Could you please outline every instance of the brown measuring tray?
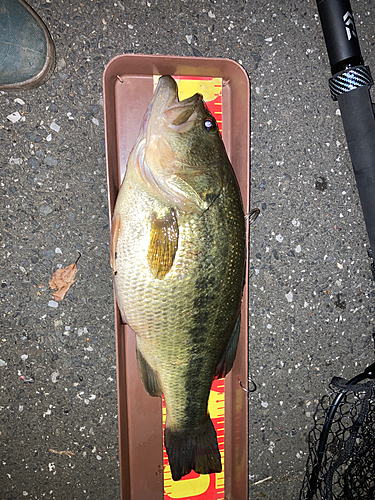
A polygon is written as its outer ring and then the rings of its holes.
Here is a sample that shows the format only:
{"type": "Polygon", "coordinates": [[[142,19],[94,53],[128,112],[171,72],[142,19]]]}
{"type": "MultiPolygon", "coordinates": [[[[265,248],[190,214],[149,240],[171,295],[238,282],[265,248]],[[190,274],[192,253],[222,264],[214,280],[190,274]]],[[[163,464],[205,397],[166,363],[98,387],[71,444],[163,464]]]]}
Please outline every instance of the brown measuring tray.
{"type": "MultiPolygon", "coordinates": [[[[106,67],[103,79],[109,212],[111,218],[129,154],[137,139],[144,114],[152,98],[154,86],[154,75],[165,74],[195,78],[213,77],[222,79],[222,113],[223,139],[241,189],[245,213],[249,212],[249,189],[250,183],[249,146],[250,123],[249,94],[249,79],[243,68],[232,60],[152,55],[125,54],[115,57],[106,67]]],[[[160,398],[151,398],[145,391],[140,380],[135,353],[135,335],[128,325],[123,324],[117,306],[115,316],[117,357],[118,411],[121,495],[122,500],[162,500],[166,498],[164,490],[163,467],[162,405],[160,398]]],[[[248,282],[245,283],[241,316],[241,333],[236,359],[232,370],[225,379],[225,495],[214,497],[229,500],[248,500],[248,400],[246,391],[248,376],[248,282]]],[[[191,494],[190,499],[195,500],[195,496],[191,494]]],[[[247,230],[247,249],[249,235],[247,230]]]]}

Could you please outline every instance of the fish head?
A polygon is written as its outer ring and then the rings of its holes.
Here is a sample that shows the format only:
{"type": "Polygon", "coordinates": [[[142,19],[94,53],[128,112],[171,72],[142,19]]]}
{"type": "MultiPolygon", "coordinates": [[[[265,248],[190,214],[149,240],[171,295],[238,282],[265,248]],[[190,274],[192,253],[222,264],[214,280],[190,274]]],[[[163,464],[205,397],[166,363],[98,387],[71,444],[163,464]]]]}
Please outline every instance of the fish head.
{"type": "Polygon", "coordinates": [[[222,187],[222,175],[223,165],[229,163],[216,121],[205,105],[202,95],[197,93],[186,99],[180,101],[178,97],[178,89],[175,81],[172,77],[165,75],[160,78],[152,100],[145,117],[143,125],[143,132],[145,140],[145,150],[143,170],[151,184],[178,208],[183,209],[206,210],[218,195],[222,187]]]}

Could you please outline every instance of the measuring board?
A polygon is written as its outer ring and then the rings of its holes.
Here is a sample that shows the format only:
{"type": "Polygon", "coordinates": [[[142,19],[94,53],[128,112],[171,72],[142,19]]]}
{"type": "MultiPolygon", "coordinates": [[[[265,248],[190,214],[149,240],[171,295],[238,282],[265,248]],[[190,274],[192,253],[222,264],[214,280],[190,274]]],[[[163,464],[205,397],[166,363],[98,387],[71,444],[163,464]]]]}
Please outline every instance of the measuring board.
{"type": "MultiPolygon", "coordinates": [[[[248,399],[243,387],[247,388],[248,342],[248,285],[246,281],[244,288],[241,312],[241,330],[236,359],[231,371],[225,378],[213,381],[209,401],[209,412],[216,430],[223,468],[222,473],[202,475],[192,472],[177,481],[172,480],[166,452],[163,446],[163,434],[166,412],[161,398],[151,398],[144,389],[140,379],[135,353],[136,347],[136,336],[129,326],[122,322],[117,306],[115,313],[119,437],[120,484],[121,500],[248,500],[248,399]]],[[[124,54],[116,57],[107,65],[103,78],[103,87],[109,211],[111,221],[117,196],[130,152],[136,141],[144,114],[150,103],[160,75],[172,75],[178,83],[180,101],[198,92],[202,94],[208,108],[216,120],[240,187],[245,213],[249,212],[250,167],[249,163],[250,137],[249,79],[242,67],[235,62],[227,59],[134,54],[124,54]]],[[[249,238],[247,226],[246,248],[249,238]]]]}

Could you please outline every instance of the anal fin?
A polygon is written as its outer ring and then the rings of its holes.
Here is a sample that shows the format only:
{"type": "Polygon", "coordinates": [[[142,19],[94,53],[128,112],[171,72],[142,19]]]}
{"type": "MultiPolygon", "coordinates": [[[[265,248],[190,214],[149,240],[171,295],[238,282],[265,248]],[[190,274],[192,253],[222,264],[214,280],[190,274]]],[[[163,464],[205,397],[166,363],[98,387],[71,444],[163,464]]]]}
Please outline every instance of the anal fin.
{"type": "Polygon", "coordinates": [[[157,374],[155,372],[147,362],[137,346],[136,352],[138,365],[142,383],[147,393],[151,396],[156,397],[160,397],[162,394],[162,392],[157,374]]]}
{"type": "Polygon", "coordinates": [[[239,314],[236,321],[235,325],[228,343],[226,348],[219,362],[216,367],[214,374],[214,378],[220,378],[224,377],[229,373],[232,368],[235,358],[237,350],[238,342],[240,334],[241,314],[239,314]]]}

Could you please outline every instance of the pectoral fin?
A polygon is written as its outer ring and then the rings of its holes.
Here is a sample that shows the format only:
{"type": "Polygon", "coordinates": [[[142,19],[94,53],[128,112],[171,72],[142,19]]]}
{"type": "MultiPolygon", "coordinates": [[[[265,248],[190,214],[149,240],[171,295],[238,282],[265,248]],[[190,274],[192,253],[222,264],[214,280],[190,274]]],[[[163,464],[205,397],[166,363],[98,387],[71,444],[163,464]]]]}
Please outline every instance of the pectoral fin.
{"type": "Polygon", "coordinates": [[[112,268],[114,273],[116,273],[116,263],[117,245],[121,223],[121,219],[119,215],[115,214],[112,219],[111,227],[110,242],[110,264],[112,268]]]}
{"type": "Polygon", "coordinates": [[[163,279],[172,267],[178,246],[178,241],[179,231],[177,217],[174,210],[167,208],[160,213],[153,213],[151,221],[151,226],[150,239],[147,258],[150,269],[154,277],[159,279],[163,279]]]}
{"type": "Polygon", "coordinates": [[[240,333],[241,315],[240,313],[237,319],[231,336],[227,346],[224,352],[222,357],[219,362],[214,373],[214,378],[220,378],[224,377],[229,373],[232,368],[235,359],[240,333]]]}

